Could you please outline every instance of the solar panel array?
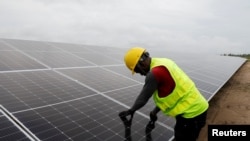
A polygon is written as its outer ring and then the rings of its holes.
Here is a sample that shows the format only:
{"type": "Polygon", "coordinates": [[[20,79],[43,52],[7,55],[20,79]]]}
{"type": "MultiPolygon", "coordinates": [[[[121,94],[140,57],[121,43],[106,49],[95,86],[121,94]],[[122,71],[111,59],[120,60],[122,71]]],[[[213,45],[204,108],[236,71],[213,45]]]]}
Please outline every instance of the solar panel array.
{"type": "MultiPolygon", "coordinates": [[[[127,109],[132,106],[143,85],[144,77],[137,75],[132,76],[123,63],[123,56],[127,49],[119,48],[82,45],[62,43],[6,39],[0,39],[0,121],[0,140],[17,140],[21,141],[32,140],[38,140],[51,141],[49,140],[82,141],[113,141],[124,140],[124,126],[118,116],[119,112],[127,109]]],[[[192,78],[203,95],[209,100],[213,97],[216,93],[238,69],[245,61],[245,59],[232,57],[204,55],[200,56],[196,55],[176,53],[170,52],[166,50],[160,50],[148,49],[152,57],[167,57],[175,60],[180,67],[192,78]]],[[[154,104],[151,99],[146,106],[136,112],[133,121],[131,131],[132,139],[138,141],[146,139],[145,127],[149,119],[148,114],[154,108],[154,104]]],[[[159,113],[156,128],[151,132],[154,141],[168,140],[173,138],[173,128],[176,121],[159,113]]]]}

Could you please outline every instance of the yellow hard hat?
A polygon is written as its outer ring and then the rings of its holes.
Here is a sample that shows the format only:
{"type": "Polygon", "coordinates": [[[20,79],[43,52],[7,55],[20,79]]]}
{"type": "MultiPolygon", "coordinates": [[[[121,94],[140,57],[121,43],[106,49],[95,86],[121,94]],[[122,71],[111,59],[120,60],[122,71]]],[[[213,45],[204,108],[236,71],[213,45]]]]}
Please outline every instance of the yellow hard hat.
{"type": "Polygon", "coordinates": [[[134,70],[138,62],[142,55],[145,51],[146,49],[139,47],[134,47],[130,49],[129,49],[125,55],[124,57],[124,61],[128,69],[132,71],[132,74],[136,73],[134,71],[134,70]]]}

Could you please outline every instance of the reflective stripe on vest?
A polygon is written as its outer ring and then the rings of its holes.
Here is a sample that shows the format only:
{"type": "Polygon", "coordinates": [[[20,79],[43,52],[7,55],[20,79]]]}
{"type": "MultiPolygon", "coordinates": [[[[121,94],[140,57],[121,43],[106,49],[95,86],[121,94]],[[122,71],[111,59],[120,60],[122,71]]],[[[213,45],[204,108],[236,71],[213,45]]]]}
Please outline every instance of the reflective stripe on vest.
{"type": "Polygon", "coordinates": [[[153,95],[154,101],[156,105],[160,108],[163,113],[169,116],[175,117],[176,116],[182,114],[183,117],[188,118],[192,118],[202,113],[206,110],[208,109],[208,103],[206,99],[200,93],[196,87],[193,81],[175,64],[172,60],[164,58],[152,58],[151,60],[150,69],[151,69],[157,66],[163,66],[167,68],[175,82],[175,87],[172,93],[165,97],[161,98],[158,95],[158,91],[156,90],[153,95]]]}

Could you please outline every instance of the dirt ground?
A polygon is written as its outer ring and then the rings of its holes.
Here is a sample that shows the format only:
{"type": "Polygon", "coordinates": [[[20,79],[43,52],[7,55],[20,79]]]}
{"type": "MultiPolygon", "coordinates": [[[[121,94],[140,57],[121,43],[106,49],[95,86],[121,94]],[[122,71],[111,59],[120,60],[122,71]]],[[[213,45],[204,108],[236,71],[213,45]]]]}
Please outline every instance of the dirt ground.
{"type": "Polygon", "coordinates": [[[209,106],[207,117],[207,124],[202,130],[199,137],[198,141],[207,141],[207,125],[216,124],[224,125],[233,124],[246,124],[250,125],[250,61],[247,61],[231,78],[222,88],[209,102],[210,108],[209,106]]]}

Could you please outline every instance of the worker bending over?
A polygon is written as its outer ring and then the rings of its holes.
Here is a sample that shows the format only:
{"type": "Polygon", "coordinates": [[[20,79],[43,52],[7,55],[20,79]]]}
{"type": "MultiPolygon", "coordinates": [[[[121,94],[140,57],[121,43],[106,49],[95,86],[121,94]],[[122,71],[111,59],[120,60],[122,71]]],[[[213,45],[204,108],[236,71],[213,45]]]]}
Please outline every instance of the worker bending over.
{"type": "Polygon", "coordinates": [[[124,57],[124,61],[127,67],[133,73],[131,74],[137,73],[146,76],[144,85],[133,106],[128,110],[121,112],[120,111],[120,115],[127,116],[132,115],[138,110],[144,106],[152,96],[156,106],[150,113],[151,120],[157,120],[157,112],[162,111],[165,115],[173,117],[177,120],[174,129],[174,135],[176,141],[196,141],[199,135],[200,131],[206,122],[206,116],[207,110],[209,106],[207,101],[199,91],[192,80],[179,68],[175,62],[167,58],[151,58],[148,52],[144,48],[138,47],[133,47],[127,51],[124,57]]]}

